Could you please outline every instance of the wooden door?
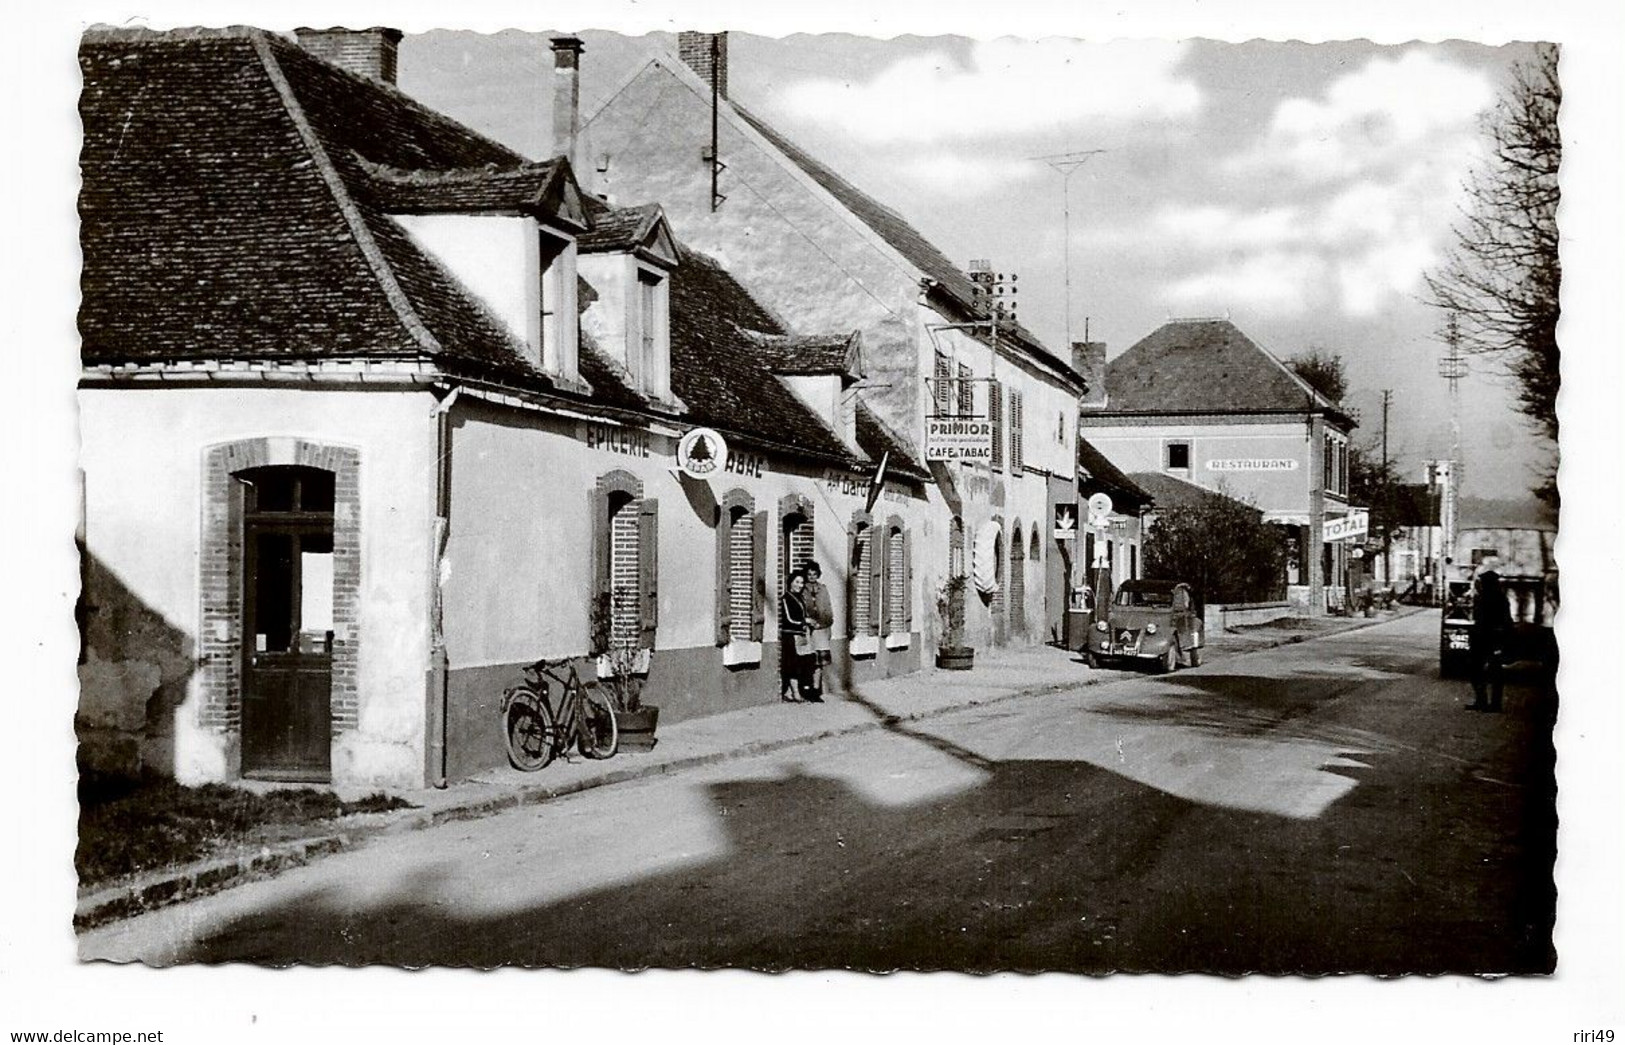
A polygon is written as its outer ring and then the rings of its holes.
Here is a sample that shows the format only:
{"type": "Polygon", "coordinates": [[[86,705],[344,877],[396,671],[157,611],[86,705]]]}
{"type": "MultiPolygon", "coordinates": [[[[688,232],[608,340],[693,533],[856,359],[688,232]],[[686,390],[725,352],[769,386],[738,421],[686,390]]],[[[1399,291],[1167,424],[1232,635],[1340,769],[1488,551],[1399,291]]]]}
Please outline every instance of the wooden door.
{"type": "Polygon", "coordinates": [[[331,779],[331,677],[333,630],[333,557],[332,474],[311,468],[277,467],[250,470],[239,477],[247,484],[244,530],[244,643],[242,737],[242,772],[245,777],[313,781],[331,779]]]}

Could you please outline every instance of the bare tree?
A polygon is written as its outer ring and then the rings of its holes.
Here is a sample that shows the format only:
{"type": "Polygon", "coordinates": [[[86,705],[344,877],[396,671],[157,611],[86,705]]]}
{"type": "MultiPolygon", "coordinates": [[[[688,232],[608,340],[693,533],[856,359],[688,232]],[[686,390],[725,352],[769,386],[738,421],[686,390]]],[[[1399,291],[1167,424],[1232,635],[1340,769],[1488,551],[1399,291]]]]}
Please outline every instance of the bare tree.
{"type": "MultiPolygon", "coordinates": [[[[1511,83],[1483,124],[1491,151],[1486,163],[1466,183],[1469,201],[1441,267],[1426,278],[1432,304],[1458,317],[1460,342],[1467,351],[1494,356],[1517,383],[1520,407],[1541,434],[1556,442],[1558,431],[1559,350],[1556,337],[1561,269],[1556,214],[1560,193],[1558,177],[1562,148],[1558,120],[1561,96],[1558,47],[1541,43],[1531,59],[1516,66],[1511,83]]],[[[1555,478],[1549,474],[1535,492],[1550,503],[1557,502],[1555,478]]]]}

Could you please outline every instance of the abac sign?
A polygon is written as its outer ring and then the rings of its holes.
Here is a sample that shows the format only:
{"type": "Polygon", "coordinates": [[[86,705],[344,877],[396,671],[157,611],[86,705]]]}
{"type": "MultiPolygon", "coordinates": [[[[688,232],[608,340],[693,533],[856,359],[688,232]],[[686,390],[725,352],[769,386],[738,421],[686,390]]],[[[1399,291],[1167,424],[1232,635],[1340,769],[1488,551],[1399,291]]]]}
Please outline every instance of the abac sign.
{"type": "Polygon", "coordinates": [[[945,418],[927,418],[925,456],[928,461],[992,461],[993,426],[991,421],[983,419],[945,418]]]}

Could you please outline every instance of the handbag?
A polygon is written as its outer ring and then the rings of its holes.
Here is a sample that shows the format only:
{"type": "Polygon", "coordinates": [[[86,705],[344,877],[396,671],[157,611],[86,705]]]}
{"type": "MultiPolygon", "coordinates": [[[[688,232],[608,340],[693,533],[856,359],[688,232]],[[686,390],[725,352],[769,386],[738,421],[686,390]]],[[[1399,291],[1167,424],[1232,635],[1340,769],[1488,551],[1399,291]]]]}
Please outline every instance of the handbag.
{"type": "Polygon", "coordinates": [[[794,647],[795,653],[799,656],[808,656],[812,651],[812,646],[810,636],[804,633],[798,633],[794,635],[794,647]]]}

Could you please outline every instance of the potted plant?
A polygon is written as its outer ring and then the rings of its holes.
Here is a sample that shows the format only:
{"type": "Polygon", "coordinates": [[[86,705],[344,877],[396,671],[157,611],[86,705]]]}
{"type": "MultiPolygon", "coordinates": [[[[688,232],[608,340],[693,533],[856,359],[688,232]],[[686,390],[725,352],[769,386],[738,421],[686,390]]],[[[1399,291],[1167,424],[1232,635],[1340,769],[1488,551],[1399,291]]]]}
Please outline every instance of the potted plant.
{"type": "Polygon", "coordinates": [[[593,653],[596,658],[599,682],[607,691],[615,714],[621,750],[648,751],[654,747],[659,707],[642,703],[641,689],[650,665],[649,651],[640,648],[635,641],[616,640],[613,627],[616,608],[627,611],[636,604],[636,597],[625,587],[600,594],[594,604],[591,623],[593,653]]]}
{"type": "Polygon", "coordinates": [[[947,670],[969,670],[973,667],[974,649],[964,644],[964,633],[966,577],[961,574],[948,577],[939,587],[937,595],[937,611],[942,630],[936,661],[936,667],[947,670]]]}

